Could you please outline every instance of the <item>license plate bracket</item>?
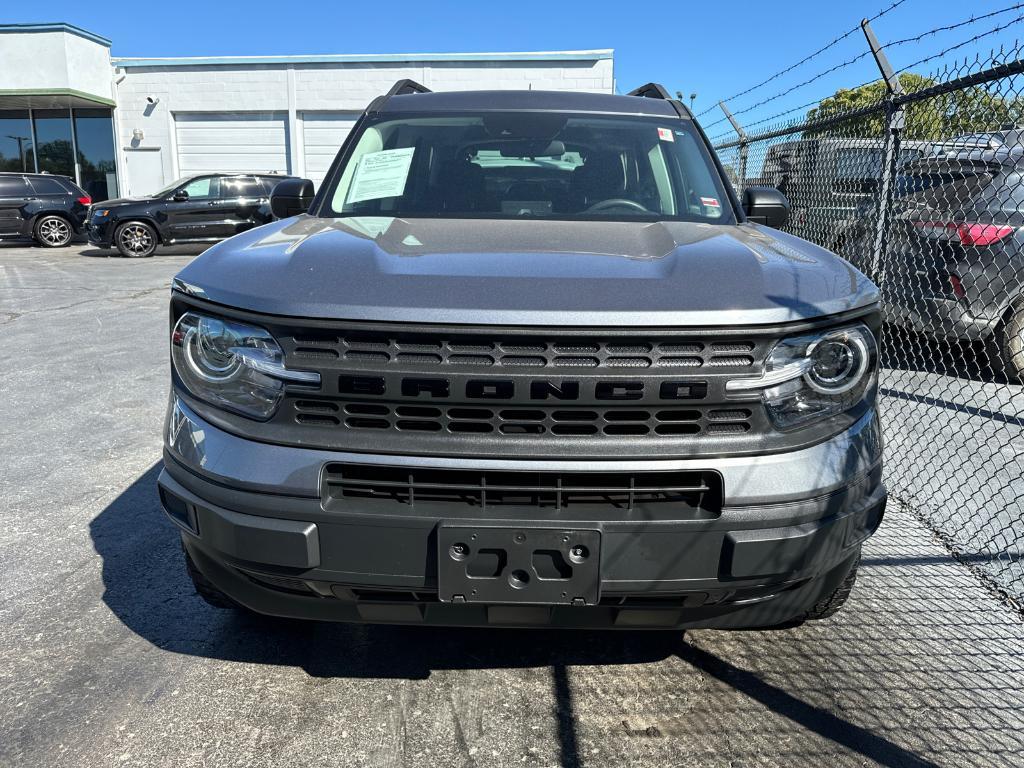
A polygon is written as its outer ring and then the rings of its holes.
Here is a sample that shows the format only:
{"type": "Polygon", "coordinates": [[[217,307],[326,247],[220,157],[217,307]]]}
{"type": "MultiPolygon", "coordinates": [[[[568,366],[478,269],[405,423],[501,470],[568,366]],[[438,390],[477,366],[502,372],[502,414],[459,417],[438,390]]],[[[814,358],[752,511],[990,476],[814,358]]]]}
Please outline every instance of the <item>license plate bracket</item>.
{"type": "Polygon", "coordinates": [[[499,527],[484,525],[442,524],[438,529],[438,588],[440,601],[458,603],[525,604],[541,605],[596,605],[600,599],[600,530],[532,527],[499,527]]]}

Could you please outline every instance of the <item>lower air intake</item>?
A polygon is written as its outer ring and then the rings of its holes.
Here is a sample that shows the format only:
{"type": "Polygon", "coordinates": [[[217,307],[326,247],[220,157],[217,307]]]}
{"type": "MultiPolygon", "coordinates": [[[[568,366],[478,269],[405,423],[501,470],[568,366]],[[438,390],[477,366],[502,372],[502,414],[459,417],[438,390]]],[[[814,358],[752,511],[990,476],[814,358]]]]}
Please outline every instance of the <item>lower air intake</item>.
{"type": "Polygon", "coordinates": [[[674,505],[696,519],[718,517],[722,501],[722,479],[717,473],[708,471],[610,472],[534,472],[395,467],[346,463],[327,464],[323,477],[323,490],[327,503],[389,503],[411,506],[438,505],[472,507],[479,509],[513,506],[555,510],[612,509],[631,511],[657,505],[674,505]]]}

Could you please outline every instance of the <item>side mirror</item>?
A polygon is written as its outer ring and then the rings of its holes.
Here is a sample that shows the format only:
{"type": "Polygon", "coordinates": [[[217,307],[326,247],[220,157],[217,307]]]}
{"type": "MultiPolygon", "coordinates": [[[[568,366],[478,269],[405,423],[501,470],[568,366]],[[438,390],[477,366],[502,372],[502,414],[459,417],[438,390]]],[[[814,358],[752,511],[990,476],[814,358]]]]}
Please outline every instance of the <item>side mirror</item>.
{"type": "Polygon", "coordinates": [[[182,189],[178,189],[173,195],[172,200],[178,202],[183,202],[189,200],[189,196],[188,192],[182,189]]]}
{"type": "Polygon", "coordinates": [[[282,219],[297,215],[306,212],[311,205],[314,195],[314,186],[311,180],[305,179],[292,178],[279,181],[271,192],[270,199],[271,210],[275,218],[282,219]]]}
{"type": "Polygon", "coordinates": [[[775,228],[781,228],[788,220],[790,211],[790,204],[786,197],[778,190],[772,187],[754,186],[745,189],[743,195],[743,206],[747,220],[775,228]]]}

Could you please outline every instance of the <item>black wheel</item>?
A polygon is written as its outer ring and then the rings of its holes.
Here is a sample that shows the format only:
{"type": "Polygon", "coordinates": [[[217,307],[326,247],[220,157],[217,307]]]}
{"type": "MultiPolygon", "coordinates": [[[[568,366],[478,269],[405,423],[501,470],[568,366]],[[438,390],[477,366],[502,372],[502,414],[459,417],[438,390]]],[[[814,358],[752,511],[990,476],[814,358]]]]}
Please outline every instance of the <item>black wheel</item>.
{"type": "Polygon", "coordinates": [[[1016,308],[1003,326],[1000,336],[1000,354],[1003,371],[1008,380],[1013,383],[1024,383],[1024,308],[1016,308]]]}
{"type": "Polygon", "coordinates": [[[143,222],[132,221],[121,224],[117,229],[114,237],[115,245],[122,256],[133,258],[151,257],[157,248],[157,236],[155,230],[150,225],[143,222]]]}
{"type": "Polygon", "coordinates": [[[46,215],[37,220],[34,229],[35,240],[42,246],[48,248],[63,247],[69,244],[73,235],[73,228],[66,219],[58,215],[46,215]]]}
{"type": "Polygon", "coordinates": [[[847,600],[855,584],[860,558],[856,561],[843,581],[835,591],[827,597],[822,599],[807,612],[804,618],[806,620],[816,620],[828,618],[838,612],[847,600]]]}
{"type": "Polygon", "coordinates": [[[201,573],[189,554],[185,549],[184,554],[187,572],[194,586],[196,592],[205,602],[214,607],[225,609],[241,610],[242,607],[214,585],[201,573]]]}

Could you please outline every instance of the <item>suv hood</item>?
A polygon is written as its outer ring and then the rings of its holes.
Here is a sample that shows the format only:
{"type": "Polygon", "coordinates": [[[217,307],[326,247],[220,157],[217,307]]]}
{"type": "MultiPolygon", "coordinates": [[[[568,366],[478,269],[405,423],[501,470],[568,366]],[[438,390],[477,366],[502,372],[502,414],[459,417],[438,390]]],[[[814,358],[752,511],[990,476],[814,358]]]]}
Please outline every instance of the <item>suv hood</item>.
{"type": "Polygon", "coordinates": [[[431,323],[576,326],[718,326],[780,323],[838,313],[877,302],[876,287],[843,259],[799,238],[755,224],[723,225],[676,222],[657,223],[503,220],[359,218],[329,219],[303,215],[254,229],[210,248],[179,273],[175,287],[217,303],[259,312],[296,317],[431,323]]]}
{"type": "Polygon", "coordinates": [[[148,202],[158,199],[151,196],[140,196],[136,197],[128,197],[105,200],[95,204],[95,207],[110,208],[118,206],[128,205],[143,202],[148,202]]]}

